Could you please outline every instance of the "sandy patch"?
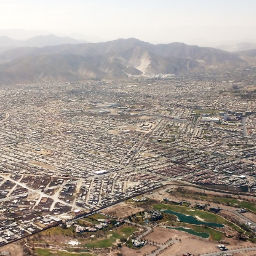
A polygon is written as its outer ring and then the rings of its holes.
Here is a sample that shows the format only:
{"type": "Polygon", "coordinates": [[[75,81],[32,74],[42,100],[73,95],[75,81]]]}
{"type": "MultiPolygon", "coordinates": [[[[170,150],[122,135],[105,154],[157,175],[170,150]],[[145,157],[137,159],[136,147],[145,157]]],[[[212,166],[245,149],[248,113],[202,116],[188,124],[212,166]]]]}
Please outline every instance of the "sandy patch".
{"type": "Polygon", "coordinates": [[[108,130],[108,134],[114,135],[118,135],[119,133],[119,131],[117,130],[108,130]]]}
{"type": "Polygon", "coordinates": [[[132,205],[128,204],[124,202],[123,202],[113,206],[112,206],[108,208],[103,210],[102,212],[105,214],[106,214],[120,218],[125,218],[131,215],[135,214],[139,212],[144,211],[144,209],[139,207],[136,207],[132,205]]]}
{"type": "MultiPolygon", "coordinates": [[[[217,247],[218,243],[216,242],[210,241],[206,239],[196,238],[196,237],[189,234],[186,234],[183,232],[175,230],[175,231],[174,235],[172,239],[174,242],[174,244],[158,255],[161,256],[180,256],[184,254],[190,253],[195,255],[197,256],[202,254],[209,253],[220,252],[218,248],[217,247]]],[[[252,247],[255,245],[249,242],[240,242],[236,240],[230,239],[225,239],[225,241],[230,245],[226,245],[229,250],[241,248],[246,247],[252,247]]],[[[249,256],[256,255],[256,251],[255,250],[254,254],[247,254],[249,255],[249,256]]],[[[241,254],[241,255],[245,256],[248,255],[245,253],[241,254]]]]}
{"type": "Polygon", "coordinates": [[[200,221],[204,222],[205,220],[204,219],[199,217],[200,216],[195,216],[197,220],[198,219],[200,221]]]}
{"type": "Polygon", "coordinates": [[[256,214],[250,213],[252,212],[249,212],[241,214],[243,215],[254,222],[256,222],[256,214]]]}
{"type": "Polygon", "coordinates": [[[24,254],[22,246],[21,246],[17,244],[9,244],[11,245],[4,246],[0,248],[0,256],[1,254],[1,253],[6,252],[7,252],[11,255],[9,256],[25,256],[25,254],[24,254]]]}
{"type": "Polygon", "coordinates": [[[121,249],[121,252],[123,256],[142,256],[146,255],[150,253],[158,247],[156,247],[151,245],[147,245],[138,250],[133,249],[126,247],[126,246],[121,249]]]}
{"type": "Polygon", "coordinates": [[[199,255],[204,253],[217,252],[217,244],[210,242],[206,240],[205,241],[188,237],[184,237],[181,235],[179,239],[174,242],[174,244],[158,255],[161,256],[171,256],[169,255],[176,256],[180,256],[187,253],[191,253],[195,255],[199,255]]]}
{"type": "Polygon", "coordinates": [[[38,194],[37,194],[33,192],[29,191],[28,194],[27,200],[30,201],[34,201],[38,199],[39,199],[39,198],[38,194]]]}
{"type": "Polygon", "coordinates": [[[155,157],[157,155],[150,152],[141,152],[143,153],[139,153],[139,155],[145,158],[155,157]]]}
{"type": "Polygon", "coordinates": [[[35,166],[40,167],[51,170],[55,170],[56,168],[54,166],[41,162],[35,161],[31,161],[30,164],[35,165],[35,166]]]}
{"type": "Polygon", "coordinates": [[[41,154],[46,156],[51,155],[52,155],[53,152],[51,150],[43,149],[39,150],[41,151],[34,151],[36,154],[41,155],[41,154]]]}
{"type": "Polygon", "coordinates": [[[151,120],[153,118],[150,116],[140,116],[139,119],[144,120],[151,120]]]}
{"type": "Polygon", "coordinates": [[[164,228],[156,227],[158,228],[154,228],[153,232],[152,232],[142,239],[144,239],[153,242],[155,242],[161,244],[165,243],[166,242],[170,239],[173,238],[173,230],[168,229],[164,228]]]}

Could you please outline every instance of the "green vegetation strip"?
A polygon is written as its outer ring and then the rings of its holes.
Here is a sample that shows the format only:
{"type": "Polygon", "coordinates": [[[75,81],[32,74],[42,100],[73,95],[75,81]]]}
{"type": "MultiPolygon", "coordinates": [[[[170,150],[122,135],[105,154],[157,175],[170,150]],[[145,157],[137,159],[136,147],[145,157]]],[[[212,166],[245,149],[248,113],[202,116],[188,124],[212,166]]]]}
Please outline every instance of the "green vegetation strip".
{"type": "Polygon", "coordinates": [[[192,229],[196,232],[203,233],[201,232],[207,233],[209,234],[211,239],[215,241],[221,241],[224,236],[225,235],[221,232],[209,227],[203,226],[188,225],[188,227],[192,229]]]}
{"type": "Polygon", "coordinates": [[[46,249],[37,248],[35,251],[36,255],[39,256],[93,256],[92,254],[84,253],[73,253],[58,251],[54,252],[50,251],[52,250],[46,249]]]}
{"type": "Polygon", "coordinates": [[[168,227],[169,229],[173,229],[186,232],[190,234],[198,236],[204,238],[208,238],[209,236],[209,234],[204,232],[197,232],[192,229],[188,228],[180,227],[168,227]]]}
{"type": "Polygon", "coordinates": [[[222,239],[224,235],[223,233],[214,229],[207,227],[202,227],[196,226],[192,228],[197,232],[205,232],[209,234],[212,240],[217,241],[223,240],[222,239]]]}
{"type": "MultiPolygon", "coordinates": [[[[188,207],[184,206],[180,206],[169,204],[155,204],[153,207],[158,210],[169,210],[192,216],[194,217],[198,217],[202,219],[207,222],[211,222],[220,224],[225,225],[227,225],[233,229],[240,233],[243,233],[244,231],[243,229],[231,222],[227,220],[222,217],[215,214],[200,210],[194,209],[193,210],[188,207]]],[[[198,227],[200,226],[195,226],[198,227]]]]}
{"type": "Polygon", "coordinates": [[[202,219],[207,222],[211,222],[221,224],[227,224],[227,221],[223,218],[215,214],[200,210],[193,210],[189,208],[184,206],[180,206],[168,204],[157,204],[153,206],[155,208],[153,209],[162,210],[169,210],[192,216],[201,218],[202,219]]]}
{"type": "Polygon", "coordinates": [[[73,226],[69,228],[62,228],[59,226],[57,227],[51,228],[42,232],[42,235],[49,236],[62,235],[72,237],[75,235],[75,228],[73,226]]]}
{"type": "Polygon", "coordinates": [[[190,191],[183,189],[182,191],[178,191],[183,197],[192,198],[206,201],[210,201],[216,203],[222,204],[234,207],[244,208],[256,214],[256,205],[254,202],[250,202],[245,200],[240,200],[235,198],[223,197],[216,196],[203,194],[204,193],[194,193],[191,191],[190,191]]]}
{"type": "Polygon", "coordinates": [[[112,247],[115,242],[119,239],[126,239],[137,229],[133,227],[123,227],[117,232],[110,232],[106,234],[107,238],[89,242],[90,243],[86,243],[84,246],[88,248],[105,248],[112,247]]]}
{"type": "Polygon", "coordinates": [[[178,217],[179,221],[191,224],[198,225],[202,225],[214,227],[223,227],[223,224],[213,223],[215,222],[209,222],[201,221],[194,217],[189,215],[187,215],[180,213],[169,210],[166,210],[163,212],[174,215],[178,217]]]}

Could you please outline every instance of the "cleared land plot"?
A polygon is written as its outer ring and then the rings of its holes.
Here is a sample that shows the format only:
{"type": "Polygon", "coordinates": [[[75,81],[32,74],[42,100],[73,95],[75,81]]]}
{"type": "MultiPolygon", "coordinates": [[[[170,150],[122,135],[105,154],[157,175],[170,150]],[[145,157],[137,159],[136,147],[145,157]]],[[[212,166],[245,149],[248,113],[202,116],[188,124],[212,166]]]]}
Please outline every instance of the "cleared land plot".
{"type": "Polygon", "coordinates": [[[144,210],[143,208],[136,207],[130,204],[128,204],[124,202],[123,202],[108,208],[102,211],[105,215],[106,214],[120,218],[125,218],[134,214],[135,214],[144,210]]]}
{"type": "Polygon", "coordinates": [[[156,242],[157,243],[162,244],[166,242],[173,237],[173,232],[174,231],[163,228],[157,227],[158,228],[154,228],[153,232],[152,232],[145,237],[143,237],[143,239],[148,240],[152,242],[156,242]]]}
{"type": "Polygon", "coordinates": [[[10,256],[25,256],[25,254],[24,254],[22,246],[21,246],[17,244],[11,244],[0,248],[0,255],[5,252],[9,252],[10,254],[10,256]]]}
{"type": "Polygon", "coordinates": [[[127,246],[122,247],[121,252],[123,256],[142,256],[146,255],[150,253],[158,247],[156,247],[151,245],[147,245],[145,246],[140,249],[133,249],[126,247],[127,246]]]}
{"type": "MultiPolygon", "coordinates": [[[[197,255],[210,252],[217,251],[216,248],[216,244],[212,242],[203,240],[196,239],[185,235],[181,232],[175,234],[179,240],[175,242],[175,244],[168,248],[159,255],[160,256],[171,256],[169,255],[175,256],[179,256],[187,253],[191,253],[197,255]]],[[[180,231],[175,231],[178,232],[180,231]]]]}

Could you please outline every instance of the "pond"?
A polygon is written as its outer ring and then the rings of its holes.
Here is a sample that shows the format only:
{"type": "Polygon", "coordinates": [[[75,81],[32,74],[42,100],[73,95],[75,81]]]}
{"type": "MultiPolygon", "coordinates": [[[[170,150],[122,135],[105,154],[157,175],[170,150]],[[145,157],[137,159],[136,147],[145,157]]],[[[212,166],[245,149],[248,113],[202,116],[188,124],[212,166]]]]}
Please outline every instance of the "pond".
{"type": "Polygon", "coordinates": [[[225,227],[221,224],[201,221],[194,217],[189,215],[187,215],[170,210],[164,210],[163,212],[170,214],[176,215],[178,218],[180,222],[182,222],[190,224],[199,225],[203,225],[211,227],[225,227]]]}
{"type": "Polygon", "coordinates": [[[168,227],[169,229],[173,229],[186,232],[190,234],[198,236],[202,238],[208,238],[209,236],[209,234],[207,233],[201,232],[197,232],[192,229],[188,228],[178,227],[168,227]]]}

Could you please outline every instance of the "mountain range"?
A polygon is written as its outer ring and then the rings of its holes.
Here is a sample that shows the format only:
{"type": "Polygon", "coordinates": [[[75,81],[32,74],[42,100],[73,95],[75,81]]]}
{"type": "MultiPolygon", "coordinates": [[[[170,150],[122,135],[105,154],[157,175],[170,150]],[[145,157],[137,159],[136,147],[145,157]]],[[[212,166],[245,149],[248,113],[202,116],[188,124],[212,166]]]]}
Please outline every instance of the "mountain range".
{"type": "Polygon", "coordinates": [[[85,43],[84,41],[80,41],[72,38],[70,37],[61,37],[54,35],[39,35],[41,36],[36,36],[28,39],[26,40],[16,40],[12,38],[5,36],[0,36],[0,52],[2,52],[6,50],[21,47],[41,47],[58,45],[69,44],[78,44],[85,43]]]}
{"type": "Polygon", "coordinates": [[[240,42],[238,43],[229,43],[218,45],[220,44],[215,45],[216,48],[231,52],[235,52],[244,51],[255,49],[256,49],[256,43],[250,42],[240,42]]]}
{"type": "MultiPolygon", "coordinates": [[[[43,47],[21,47],[12,49],[5,51],[0,54],[0,83],[6,83],[32,82],[42,80],[69,81],[91,79],[123,79],[132,76],[153,76],[159,74],[173,74],[178,75],[193,72],[202,72],[212,70],[229,69],[249,64],[248,52],[232,53],[213,48],[187,45],[183,43],[157,44],[152,44],[133,38],[128,39],[120,39],[112,41],[99,43],[89,43],[75,44],[68,41],[62,44],[43,47]]],[[[34,39],[33,42],[38,41],[34,39]]]]}

